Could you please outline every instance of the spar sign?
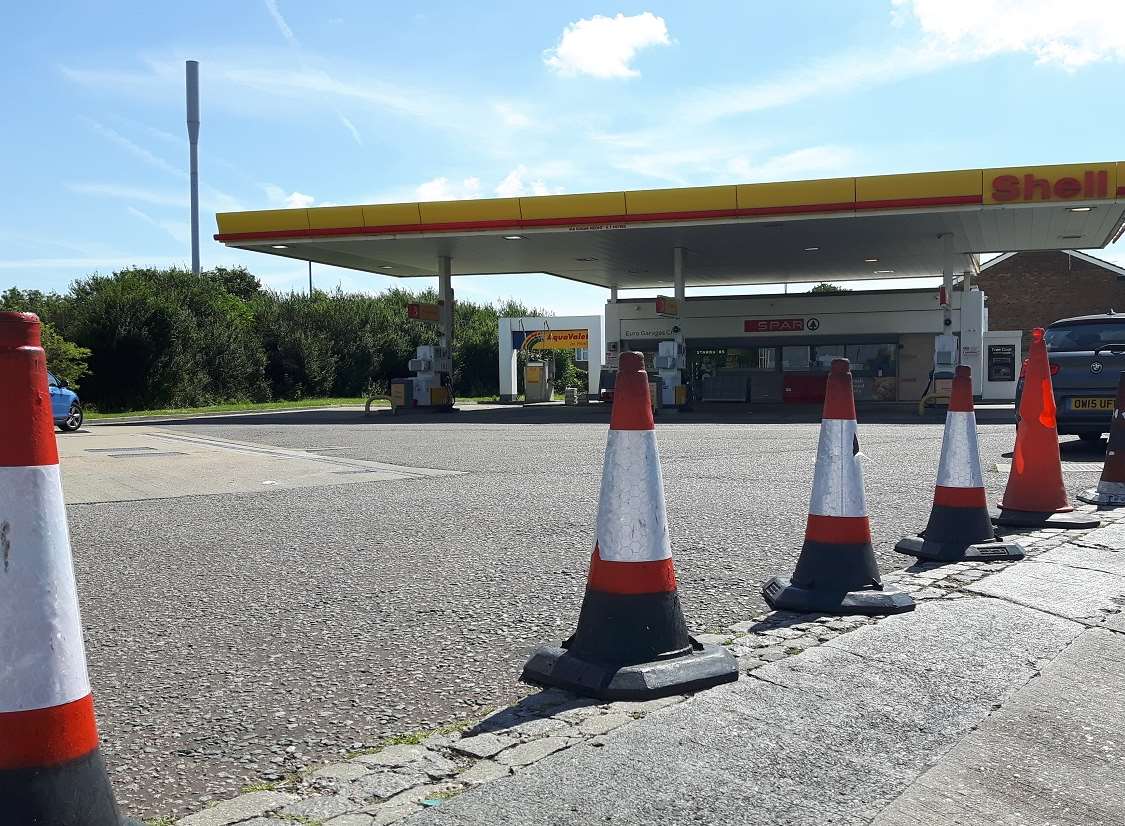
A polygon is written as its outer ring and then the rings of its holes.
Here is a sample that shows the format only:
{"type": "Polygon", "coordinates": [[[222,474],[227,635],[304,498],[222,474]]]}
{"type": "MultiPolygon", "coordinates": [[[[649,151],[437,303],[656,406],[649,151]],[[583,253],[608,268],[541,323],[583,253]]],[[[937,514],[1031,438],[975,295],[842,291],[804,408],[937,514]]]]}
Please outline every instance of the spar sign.
{"type": "Polygon", "coordinates": [[[512,331],[512,344],[513,348],[525,350],[569,350],[589,347],[589,334],[587,329],[569,329],[567,330],[512,331]]]}
{"type": "Polygon", "coordinates": [[[816,318],[788,317],[790,318],[756,319],[749,319],[744,321],[744,333],[791,333],[808,331],[814,332],[820,328],[820,321],[816,318]]]}

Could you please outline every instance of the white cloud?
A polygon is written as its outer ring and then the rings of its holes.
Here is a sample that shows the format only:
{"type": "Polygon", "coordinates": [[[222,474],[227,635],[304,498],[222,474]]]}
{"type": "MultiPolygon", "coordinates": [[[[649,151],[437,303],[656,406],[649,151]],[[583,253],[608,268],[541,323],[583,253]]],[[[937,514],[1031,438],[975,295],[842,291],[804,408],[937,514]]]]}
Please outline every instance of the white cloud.
{"type": "MultiPolygon", "coordinates": [[[[181,193],[112,183],[86,182],[71,182],[66,184],[67,189],[76,193],[144,203],[157,206],[189,208],[190,204],[189,192],[186,185],[181,193]]],[[[201,193],[200,200],[201,209],[215,212],[236,211],[242,209],[241,203],[224,194],[216,195],[214,191],[205,188],[201,193]]]]}
{"type": "Polygon", "coordinates": [[[503,125],[514,129],[530,127],[533,123],[531,118],[526,114],[515,107],[511,104],[503,102],[497,102],[493,104],[493,109],[499,116],[503,125]]]}
{"type": "Polygon", "coordinates": [[[854,153],[850,148],[829,145],[804,148],[768,157],[758,164],[751,163],[744,158],[733,158],[729,169],[744,181],[749,182],[794,180],[816,176],[841,176],[848,172],[854,161],[854,153]]]}
{"type": "Polygon", "coordinates": [[[527,167],[521,164],[506,175],[495,188],[494,193],[500,197],[515,197],[527,195],[542,195],[553,194],[551,190],[542,179],[525,180],[529,173],[527,167]]]}
{"type": "Polygon", "coordinates": [[[951,58],[974,60],[1005,53],[1026,53],[1034,55],[1038,63],[1057,65],[1070,71],[1096,62],[1125,59],[1125,4],[1120,0],[1081,0],[1077,2],[1061,2],[1057,0],[893,0],[895,18],[898,23],[913,19],[927,38],[951,53],[951,58]]]}
{"type": "MultiPolygon", "coordinates": [[[[276,0],[263,0],[267,10],[279,31],[295,52],[303,68],[307,69],[303,50],[298,39],[282,14],[276,0]]],[[[351,120],[338,110],[334,108],[338,120],[347,130],[357,145],[364,145],[359,132],[351,120]]]]}
{"type": "Polygon", "coordinates": [[[185,169],[176,167],[150,151],[127,138],[111,128],[91,118],[83,117],[82,120],[90,126],[95,132],[146,163],[169,174],[181,177],[188,177],[185,169]]]}
{"type": "Polygon", "coordinates": [[[278,29],[284,38],[295,47],[300,46],[294,33],[281,13],[276,0],[263,0],[264,4],[278,29]]]}
{"type": "Polygon", "coordinates": [[[422,201],[457,200],[471,199],[480,197],[481,182],[478,177],[469,177],[458,183],[452,183],[445,177],[438,177],[419,185],[416,189],[417,198],[422,201]]]}
{"type": "Polygon", "coordinates": [[[175,240],[183,244],[190,244],[190,226],[189,222],[156,219],[139,209],[129,206],[126,211],[145,222],[164,231],[175,240]]]}
{"type": "Polygon", "coordinates": [[[641,74],[630,65],[638,51],[643,48],[656,45],[667,45],[671,43],[664,19],[646,11],[638,15],[626,16],[620,13],[611,18],[600,15],[578,20],[565,28],[557,46],[544,52],[544,63],[564,77],[584,74],[599,78],[634,77],[641,74]]]}
{"type": "Polygon", "coordinates": [[[363,146],[363,142],[360,133],[352,121],[341,113],[337,112],[338,119],[350,133],[357,145],[363,146]]]}
{"type": "Polygon", "coordinates": [[[275,207],[296,209],[310,207],[315,203],[315,197],[297,191],[289,192],[274,184],[266,184],[262,187],[265,192],[270,204],[275,207]]]}
{"type": "Polygon", "coordinates": [[[174,256],[149,257],[141,256],[117,256],[111,257],[9,259],[0,259],[0,270],[30,270],[59,269],[93,271],[103,268],[146,267],[172,266],[178,263],[183,267],[183,260],[173,260],[174,256]]]}

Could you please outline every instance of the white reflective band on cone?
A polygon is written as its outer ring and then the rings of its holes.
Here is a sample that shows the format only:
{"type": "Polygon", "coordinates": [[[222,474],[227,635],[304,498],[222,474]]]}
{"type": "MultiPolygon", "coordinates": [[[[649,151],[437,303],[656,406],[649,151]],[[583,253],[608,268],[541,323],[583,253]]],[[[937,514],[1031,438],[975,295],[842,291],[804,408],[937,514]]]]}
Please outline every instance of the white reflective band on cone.
{"type": "Polygon", "coordinates": [[[984,488],[974,412],[948,412],[947,414],[936,482],[937,486],[960,488],[984,488]]]}
{"type": "Polygon", "coordinates": [[[0,467],[0,712],[24,711],[57,706],[79,699],[90,693],[65,511],[58,465],[27,467],[0,467]]]}
{"type": "Polygon", "coordinates": [[[809,509],[811,515],[857,517],[866,515],[862,470],[855,454],[856,424],[855,420],[824,419],[821,424],[816,465],[809,509]]]}
{"type": "Polygon", "coordinates": [[[665,501],[655,433],[651,430],[611,430],[607,440],[597,522],[597,538],[600,558],[608,561],[631,562],[658,561],[672,556],[666,521],[665,501]]]}

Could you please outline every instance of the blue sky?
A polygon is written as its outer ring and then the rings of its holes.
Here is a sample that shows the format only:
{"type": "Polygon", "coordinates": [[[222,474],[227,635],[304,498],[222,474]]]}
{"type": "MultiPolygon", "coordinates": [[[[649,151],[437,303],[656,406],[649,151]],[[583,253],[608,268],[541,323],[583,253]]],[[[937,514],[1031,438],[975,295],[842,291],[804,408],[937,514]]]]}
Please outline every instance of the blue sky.
{"type": "MultiPolygon", "coordinates": [[[[185,264],[189,261],[183,61],[200,60],[202,97],[201,151],[203,266],[246,264],[273,289],[303,288],[306,276],[301,264],[224,248],[210,240],[217,210],[695,185],[977,167],[1123,159],[1125,108],[1118,104],[1125,53],[1125,4],[1117,0],[797,0],[793,2],[607,3],[443,2],[409,4],[352,0],[246,0],[181,4],[121,1],[24,4],[7,9],[3,34],[7,68],[0,78],[7,114],[0,138],[6,196],[0,222],[0,285],[61,290],[77,277],[127,266],[185,264]]],[[[458,278],[459,297],[487,300],[512,296],[564,313],[599,312],[607,292],[547,277],[458,278]]],[[[422,283],[317,266],[318,285],[367,290],[422,283]]],[[[1096,254],[1125,264],[1125,243],[1096,254]]]]}

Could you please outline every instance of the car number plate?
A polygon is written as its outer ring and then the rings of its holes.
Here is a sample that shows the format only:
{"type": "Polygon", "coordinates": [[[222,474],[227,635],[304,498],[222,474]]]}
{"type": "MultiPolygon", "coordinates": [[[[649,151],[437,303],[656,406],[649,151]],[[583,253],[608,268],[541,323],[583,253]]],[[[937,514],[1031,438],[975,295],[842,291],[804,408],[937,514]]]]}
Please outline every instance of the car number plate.
{"type": "Polygon", "coordinates": [[[1115,402],[1115,398],[1095,397],[1081,397],[1070,399],[1070,409],[1076,411],[1113,411],[1115,402]]]}

